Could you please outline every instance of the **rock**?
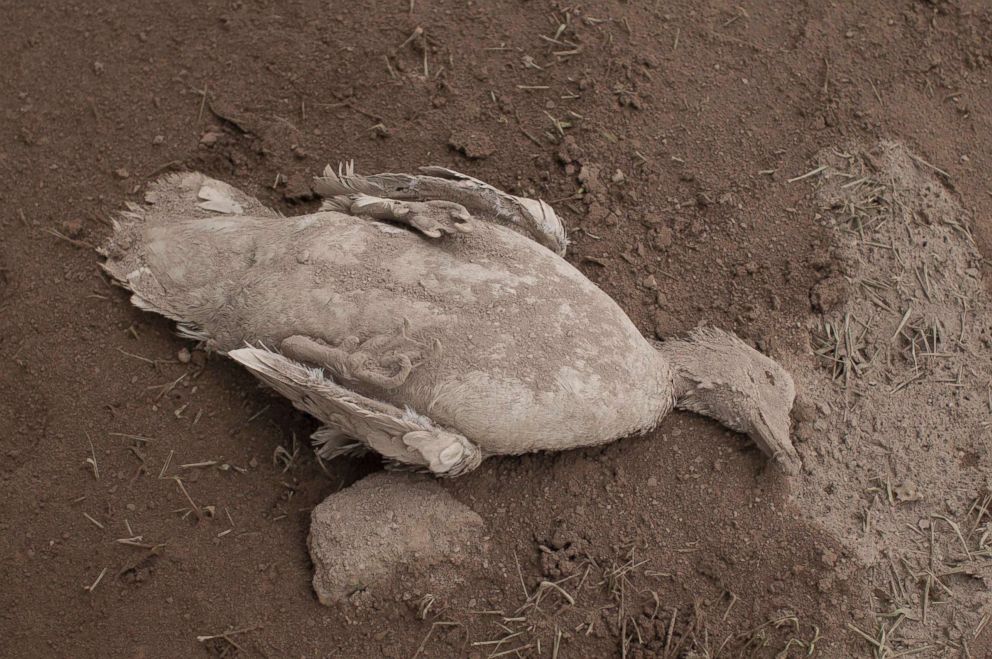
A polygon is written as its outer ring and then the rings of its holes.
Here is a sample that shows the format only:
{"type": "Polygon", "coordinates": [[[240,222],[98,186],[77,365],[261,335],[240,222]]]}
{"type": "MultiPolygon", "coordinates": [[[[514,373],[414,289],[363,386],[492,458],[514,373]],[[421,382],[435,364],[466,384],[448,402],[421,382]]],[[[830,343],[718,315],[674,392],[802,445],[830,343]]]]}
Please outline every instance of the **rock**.
{"type": "Polygon", "coordinates": [[[191,360],[192,356],[188,348],[183,347],[178,351],[177,356],[179,363],[188,364],[191,360]]]}
{"type": "Polygon", "coordinates": [[[811,422],[816,420],[817,416],[814,404],[804,397],[799,397],[794,403],[792,414],[794,418],[797,422],[811,422]]]}
{"type": "Polygon", "coordinates": [[[654,244],[657,249],[664,250],[671,246],[674,237],[672,229],[666,226],[663,226],[658,228],[654,236],[654,244]]]}
{"type": "Polygon", "coordinates": [[[922,495],[918,487],[914,481],[910,480],[906,480],[894,486],[893,491],[897,500],[902,503],[922,500],[922,495]]]}
{"type": "Polygon", "coordinates": [[[449,139],[449,146],[460,152],[470,159],[483,159],[492,155],[496,149],[495,145],[490,137],[483,133],[472,130],[464,129],[453,131],[449,139]]]}
{"type": "Polygon", "coordinates": [[[130,177],[129,169],[122,167],[114,171],[115,175],[120,179],[124,180],[130,177]]]}
{"type": "Polygon", "coordinates": [[[484,523],[478,515],[449,495],[433,478],[403,472],[379,472],[364,478],[346,489],[332,495],[313,510],[309,540],[309,547],[314,569],[313,586],[320,602],[326,605],[354,601],[352,596],[362,591],[375,597],[377,590],[418,589],[418,584],[437,596],[459,579],[456,568],[467,568],[464,564],[484,556],[484,523]]]}
{"type": "Polygon", "coordinates": [[[569,164],[578,160],[581,156],[582,151],[573,135],[566,135],[563,139],[558,148],[557,157],[561,164],[569,164]]]}
{"type": "Polygon", "coordinates": [[[222,134],[218,132],[214,131],[207,131],[201,135],[200,142],[201,145],[209,147],[217,143],[222,136],[222,134]]]}
{"type": "Polygon", "coordinates": [[[369,129],[372,136],[376,138],[384,139],[388,138],[392,136],[392,131],[382,123],[378,123],[369,129]]]}
{"type": "Polygon", "coordinates": [[[604,194],[607,190],[600,180],[601,167],[597,165],[585,164],[582,167],[578,175],[578,180],[586,191],[594,195],[604,194]]]}

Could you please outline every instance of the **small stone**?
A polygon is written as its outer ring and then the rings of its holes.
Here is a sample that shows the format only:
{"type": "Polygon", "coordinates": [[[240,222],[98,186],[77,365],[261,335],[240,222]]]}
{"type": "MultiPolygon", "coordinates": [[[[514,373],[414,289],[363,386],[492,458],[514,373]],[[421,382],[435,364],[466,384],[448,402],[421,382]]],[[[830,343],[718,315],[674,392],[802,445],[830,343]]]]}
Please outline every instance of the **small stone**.
{"type": "Polygon", "coordinates": [[[581,169],[578,175],[579,180],[585,190],[594,195],[606,193],[605,187],[599,179],[601,169],[599,166],[591,164],[584,164],[581,169]]]}
{"type": "Polygon", "coordinates": [[[642,284],[645,288],[652,290],[656,290],[658,287],[658,283],[654,275],[648,275],[643,279],[642,284]]]}
{"type": "Polygon", "coordinates": [[[207,131],[201,135],[200,144],[207,147],[210,147],[217,143],[217,142],[222,136],[222,134],[214,131],[207,131]]]}
{"type": "Polygon", "coordinates": [[[180,362],[184,364],[188,364],[191,360],[191,354],[188,348],[183,347],[177,352],[177,357],[180,362]]]}
{"type": "Polygon", "coordinates": [[[801,423],[814,421],[816,418],[815,406],[812,404],[806,398],[799,398],[794,404],[792,414],[796,421],[801,423]]]}
{"type": "Polygon", "coordinates": [[[658,485],[658,481],[656,477],[653,476],[648,478],[646,483],[650,487],[655,487],[658,485]]]}
{"type": "Polygon", "coordinates": [[[382,123],[378,123],[369,129],[371,134],[374,138],[385,139],[391,137],[392,131],[388,128],[382,123]]]}
{"type": "Polygon", "coordinates": [[[115,170],[114,173],[117,177],[123,180],[130,178],[130,171],[126,168],[122,167],[115,170]]]}
{"type": "Polygon", "coordinates": [[[625,182],[625,176],[623,172],[619,169],[617,169],[611,178],[611,182],[618,184],[625,182]]]}
{"type": "Polygon", "coordinates": [[[153,137],[152,144],[157,146],[163,144],[165,139],[163,135],[160,134],[153,137]]]}
{"type": "Polygon", "coordinates": [[[128,503],[127,505],[126,503],[126,509],[129,511],[134,511],[136,510],[136,506],[132,503],[128,503]]]}
{"type": "Polygon", "coordinates": [[[657,229],[654,236],[654,244],[657,249],[662,250],[666,249],[672,244],[674,235],[672,229],[666,226],[662,226],[657,229]]]}
{"type": "Polygon", "coordinates": [[[77,239],[83,234],[83,222],[78,218],[72,218],[62,223],[64,233],[70,238],[77,239]]]}
{"type": "Polygon", "coordinates": [[[893,491],[898,502],[909,502],[921,500],[923,498],[917,485],[911,480],[906,480],[894,486],[893,491]]]}
{"type": "Polygon", "coordinates": [[[566,165],[573,163],[578,160],[581,154],[581,150],[574,136],[570,135],[566,135],[560,144],[558,149],[557,156],[559,162],[566,165]]]}
{"type": "Polygon", "coordinates": [[[458,151],[470,159],[483,159],[492,155],[496,150],[496,146],[489,136],[476,130],[460,129],[452,132],[449,138],[449,146],[458,151]]]}

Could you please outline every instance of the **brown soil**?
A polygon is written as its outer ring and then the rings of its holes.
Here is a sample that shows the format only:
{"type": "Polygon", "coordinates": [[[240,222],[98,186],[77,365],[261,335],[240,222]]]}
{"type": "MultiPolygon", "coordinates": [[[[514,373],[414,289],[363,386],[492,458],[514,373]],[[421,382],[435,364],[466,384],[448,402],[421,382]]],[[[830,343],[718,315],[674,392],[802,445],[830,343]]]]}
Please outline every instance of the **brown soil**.
{"type": "MultiPolygon", "coordinates": [[[[790,486],[737,436],[696,417],[674,413],[656,432],[599,449],[488,461],[475,473],[443,485],[488,525],[489,563],[444,597],[397,584],[344,607],[323,607],[313,594],[306,540],[311,509],[326,496],[380,467],[375,460],[316,463],[305,443],[316,424],[259,388],[247,373],[176,338],[168,321],[137,310],[100,275],[92,247],[107,238],[109,216],[166,170],[196,169],[234,184],[286,212],[313,207],[307,180],[329,161],[355,158],[364,172],[413,170],[422,164],[446,164],[504,189],[550,200],[573,232],[569,259],[619,302],[644,332],[670,335],[706,322],[736,331],[801,372],[813,367],[817,331],[867,301],[846,288],[867,271],[851,270],[851,247],[837,222],[824,221],[830,190],[815,192],[818,177],[787,182],[828,162],[823,150],[894,139],[948,174],[909,175],[919,188],[938,182],[939,204],[970,225],[980,254],[992,247],[987,159],[992,152],[992,11],[980,0],[873,3],[594,3],[578,6],[533,1],[373,3],[263,2],[199,3],[3,3],[0,27],[0,364],[0,656],[487,656],[520,648],[520,656],[560,656],[800,655],[814,637],[820,657],[884,654],[847,625],[876,636],[905,610],[907,635],[886,649],[931,648],[915,656],[991,656],[988,604],[963,570],[929,579],[893,554],[894,582],[880,576],[878,535],[894,521],[925,519],[943,571],[981,552],[984,491],[963,491],[990,471],[986,427],[975,419],[990,369],[986,346],[966,363],[961,416],[939,417],[930,443],[967,421],[956,465],[945,474],[893,444],[917,427],[910,408],[898,422],[907,433],[879,432],[882,450],[845,455],[833,441],[849,417],[803,417],[807,473],[790,486]],[[810,502],[814,484],[838,506],[856,507],[856,487],[829,488],[818,468],[869,489],[859,496],[876,521],[866,552],[849,536],[861,507],[842,515],[810,502]],[[907,456],[906,463],[864,468],[891,453],[907,456]],[[966,542],[955,548],[951,527],[932,512],[956,521],[966,542]],[[926,508],[914,508],[914,487],[925,486],[926,508]],[[575,603],[540,581],[560,581],[575,603]]],[[[833,367],[819,364],[805,383],[829,378],[833,367]]],[[[834,388],[812,397],[837,409],[834,388]]],[[[953,404],[935,387],[929,405],[953,404]]],[[[965,250],[951,264],[978,261],[965,250]]]]}

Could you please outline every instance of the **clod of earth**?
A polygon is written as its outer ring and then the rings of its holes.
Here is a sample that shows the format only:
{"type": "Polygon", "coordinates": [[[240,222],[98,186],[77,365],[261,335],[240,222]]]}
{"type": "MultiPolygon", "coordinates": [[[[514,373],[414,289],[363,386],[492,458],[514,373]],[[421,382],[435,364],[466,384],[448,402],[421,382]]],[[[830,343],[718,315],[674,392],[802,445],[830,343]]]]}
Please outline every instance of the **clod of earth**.
{"type": "Polygon", "coordinates": [[[374,474],[331,496],[313,510],[309,539],[310,554],[314,567],[313,587],[321,603],[327,605],[349,601],[360,603],[364,597],[374,596],[376,588],[402,582],[408,589],[440,595],[453,586],[469,564],[483,555],[484,522],[477,514],[453,498],[435,480],[419,475],[388,471],[374,474]]]}
{"type": "Polygon", "coordinates": [[[234,358],[266,383],[326,424],[312,436],[324,457],[372,449],[394,464],[451,477],[471,470],[489,455],[558,450],[604,443],[653,428],[674,406],[709,416],[749,436],[788,471],[795,473],[800,463],[789,438],[789,414],[795,394],[792,378],[782,367],[726,331],[699,328],[687,338],[655,344],[644,338],[616,303],[561,257],[566,245],[564,227],[545,202],[511,196],[473,178],[439,167],[424,168],[424,175],[386,174],[359,177],[350,166],[316,179],[312,189],[327,198],[321,212],[286,218],[227,184],[193,173],[166,176],[151,187],[145,206],[133,205],[116,220],[114,235],[104,249],[106,270],[133,292],[132,303],[176,320],[182,333],[234,358]]]}

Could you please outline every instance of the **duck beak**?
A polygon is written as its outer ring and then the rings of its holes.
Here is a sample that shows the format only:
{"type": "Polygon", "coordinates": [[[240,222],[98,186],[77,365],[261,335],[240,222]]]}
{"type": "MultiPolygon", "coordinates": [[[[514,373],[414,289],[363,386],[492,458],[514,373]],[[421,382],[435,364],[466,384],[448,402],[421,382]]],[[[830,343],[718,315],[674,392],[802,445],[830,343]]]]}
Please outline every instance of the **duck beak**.
{"type": "Polygon", "coordinates": [[[791,440],[790,431],[790,419],[788,414],[779,414],[769,415],[759,410],[749,435],[766,455],[780,465],[787,475],[792,476],[798,475],[802,465],[801,460],[791,440]]]}

